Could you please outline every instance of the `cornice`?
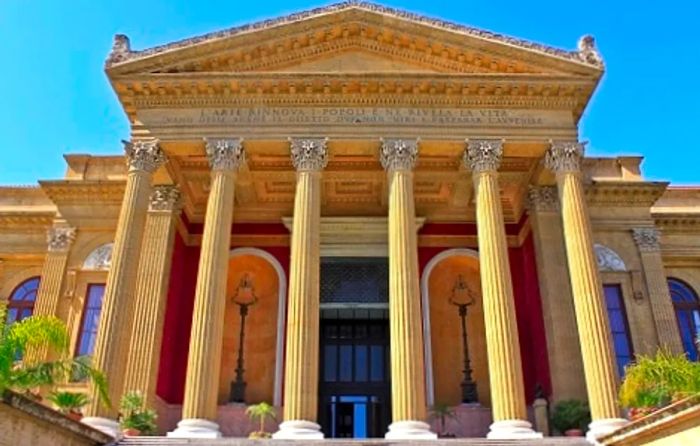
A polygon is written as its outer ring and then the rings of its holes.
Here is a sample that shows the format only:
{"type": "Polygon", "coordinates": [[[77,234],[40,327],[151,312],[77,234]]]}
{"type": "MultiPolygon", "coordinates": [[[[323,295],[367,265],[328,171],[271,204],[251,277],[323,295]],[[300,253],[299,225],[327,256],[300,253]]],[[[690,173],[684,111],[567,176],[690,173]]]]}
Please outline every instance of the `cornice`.
{"type": "Polygon", "coordinates": [[[45,231],[52,226],[56,216],[56,212],[0,212],[0,229],[4,231],[16,232],[17,231],[33,231],[38,230],[45,231]]]}
{"type": "Polygon", "coordinates": [[[595,182],[586,189],[586,195],[588,203],[592,206],[609,207],[645,207],[649,208],[662,196],[668,185],[666,182],[628,182],[606,181],[604,182],[595,182]]]}
{"type": "Polygon", "coordinates": [[[220,50],[235,43],[239,45],[247,38],[256,38],[268,31],[276,35],[310,29],[310,23],[344,23],[360,20],[367,23],[377,23],[411,28],[412,34],[421,30],[457,40],[471,39],[481,47],[488,46],[494,51],[500,53],[518,52],[527,54],[544,61],[551,61],[600,72],[603,68],[602,60],[595,47],[593,39],[589,36],[580,39],[577,51],[568,51],[480,29],[420,15],[367,2],[349,1],[284,16],[274,19],[266,20],[186,39],[140,51],[131,50],[129,39],[123,35],[115,36],[114,46],[106,63],[108,70],[117,71],[121,68],[149,67],[155,62],[168,60],[169,56],[195,52],[200,48],[205,47],[211,51],[220,50]]]}
{"type": "Polygon", "coordinates": [[[40,181],[40,185],[46,194],[52,201],[58,205],[69,204],[77,204],[84,205],[88,203],[94,204],[99,203],[119,204],[122,202],[125,185],[125,181],[121,180],[87,181],[54,180],[50,181],[40,181]]]}
{"type": "Polygon", "coordinates": [[[700,234],[700,213],[674,213],[666,212],[662,213],[652,212],[652,216],[655,222],[655,224],[664,234],[685,233],[689,233],[700,234]]]}

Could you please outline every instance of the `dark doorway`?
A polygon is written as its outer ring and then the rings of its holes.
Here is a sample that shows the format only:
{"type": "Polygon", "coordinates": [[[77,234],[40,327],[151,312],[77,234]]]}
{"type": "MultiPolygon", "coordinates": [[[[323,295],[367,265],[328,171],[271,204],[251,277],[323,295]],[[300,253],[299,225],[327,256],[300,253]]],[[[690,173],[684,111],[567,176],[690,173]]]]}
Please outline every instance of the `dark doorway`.
{"type": "Polygon", "coordinates": [[[373,438],[385,436],[391,417],[389,351],[388,296],[388,262],[386,258],[334,258],[322,258],[321,267],[321,291],[319,385],[319,421],[326,438],[373,438]]]}

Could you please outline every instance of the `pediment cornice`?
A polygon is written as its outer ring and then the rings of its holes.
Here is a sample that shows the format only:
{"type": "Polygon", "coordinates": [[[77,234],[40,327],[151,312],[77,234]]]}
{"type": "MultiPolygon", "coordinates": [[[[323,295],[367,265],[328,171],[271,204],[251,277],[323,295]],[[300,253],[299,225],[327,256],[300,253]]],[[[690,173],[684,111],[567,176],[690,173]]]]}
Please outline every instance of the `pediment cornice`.
{"type": "Polygon", "coordinates": [[[586,195],[589,205],[600,207],[642,207],[651,208],[654,204],[664,193],[668,185],[668,182],[636,182],[614,181],[601,181],[592,183],[586,190],[586,195]]]}

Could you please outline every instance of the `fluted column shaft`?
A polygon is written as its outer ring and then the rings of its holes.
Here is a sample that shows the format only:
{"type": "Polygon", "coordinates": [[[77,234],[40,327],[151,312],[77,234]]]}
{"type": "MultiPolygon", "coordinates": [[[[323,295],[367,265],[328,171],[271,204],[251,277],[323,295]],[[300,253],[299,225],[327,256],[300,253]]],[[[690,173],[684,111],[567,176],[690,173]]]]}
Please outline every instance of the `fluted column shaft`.
{"type": "Polygon", "coordinates": [[[86,415],[93,417],[117,418],[119,400],[122,394],[133,309],[133,297],[136,285],[136,279],[151,186],[151,174],[163,161],[163,155],[156,141],[140,142],[125,143],[129,168],[123,200],[116,230],[111,263],[104,294],[98,332],[96,336],[93,365],[106,374],[109,386],[109,396],[112,403],[111,408],[100,404],[98,390],[92,385],[90,389],[90,403],[87,408],[86,415]]]}
{"type": "Polygon", "coordinates": [[[144,396],[145,407],[153,407],[155,403],[157,377],[161,350],[162,332],[172,258],[176,218],[180,210],[179,201],[179,192],[176,186],[156,186],[153,192],[145,225],[142,250],[137,277],[137,283],[135,293],[135,310],[130,338],[129,352],[124,385],[125,391],[139,390],[144,396]]]}
{"type": "Polygon", "coordinates": [[[616,400],[617,375],[612,346],[610,330],[598,267],[593,247],[592,232],[582,180],[580,167],[583,154],[583,145],[576,143],[554,143],[547,153],[545,162],[556,174],[562,217],[566,250],[580,342],[589,403],[593,421],[619,418],[619,410],[616,400]]]}
{"type": "Polygon", "coordinates": [[[243,159],[243,153],[240,139],[233,140],[212,140],[207,142],[207,149],[212,169],[212,177],[205,218],[196,288],[183,407],[183,419],[203,419],[211,421],[216,420],[217,410],[217,396],[220,373],[226,291],[232,220],[234,207],[234,195],[236,172],[243,159]]]}
{"type": "Polygon", "coordinates": [[[520,350],[504,220],[499,190],[497,170],[502,156],[502,142],[493,140],[469,141],[464,161],[472,171],[476,196],[476,213],[478,236],[480,273],[488,358],[493,419],[495,423],[502,421],[523,420],[527,419],[520,350]]]}
{"type": "Polygon", "coordinates": [[[674,354],[680,354],[684,352],[667,280],[660,249],[660,232],[655,228],[635,228],[632,234],[639,249],[642,266],[657,334],[659,346],[666,348],[674,354]]]}

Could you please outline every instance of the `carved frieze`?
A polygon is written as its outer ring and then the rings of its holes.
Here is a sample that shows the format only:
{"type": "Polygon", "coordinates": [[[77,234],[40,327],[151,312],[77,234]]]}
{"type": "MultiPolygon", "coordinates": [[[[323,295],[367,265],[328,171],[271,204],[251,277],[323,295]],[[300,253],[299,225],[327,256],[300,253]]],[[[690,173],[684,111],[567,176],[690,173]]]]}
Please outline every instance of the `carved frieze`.
{"type": "Polygon", "coordinates": [[[467,142],[467,147],[464,153],[464,163],[466,167],[475,173],[479,173],[493,171],[498,171],[503,154],[503,140],[483,140],[469,139],[467,142]]]}
{"type": "Polygon", "coordinates": [[[571,172],[577,172],[581,170],[581,164],[585,149],[585,144],[574,141],[553,141],[545,156],[545,166],[556,173],[571,172]]]}
{"type": "Polygon", "coordinates": [[[125,151],[127,158],[127,165],[130,171],[137,171],[154,172],[165,160],[164,152],[161,150],[158,139],[152,140],[145,140],[123,141],[125,151]]]}
{"type": "Polygon", "coordinates": [[[419,140],[391,139],[381,139],[380,160],[383,167],[389,172],[399,170],[412,170],[416,162],[419,150],[419,140]]]}
{"type": "Polygon", "coordinates": [[[64,252],[69,250],[76,237],[76,228],[70,227],[52,227],[47,231],[48,252],[64,252]]]}
{"type": "Polygon", "coordinates": [[[211,167],[213,171],[218,171],[237,170],[245,161],[245,152],[243,148],[241,138],[223,138],[221,139],[205,138],[206,148],[206,153],[211,167]]]}
{"type": "Polygon", "coordinates": [[[327,144],[328,138],[289,138],[292,163],[298,171],[316,171],[324,169],[328,163],[327,154],[327,144]]]}
{"type": "Polygon", "coordinates": [[[180,210],[182,206],[181,193],[179,187],[175,185],[160,185],[154,187],[150,197],[149,210],[153,211],[176,212],[180,210]]]}
{"type": "Polygon", "coordinates": [[[646,227],[648,228],[634,228],[632,231],[633,238],[638,247],[641,252],[654,252],[660,250],[660,231],[656,228],[646,227]]]}
{"type": "Polygon", "coordinates": [[[88,270],[108,270],[111,264],[113,247],[113,243],[106,243],[95,248],[86,258],[83,264],[83,269],[88,270]]]}
{"type": "Polygon", "coordinates": [[[599,244],[595,244],[594,249],[598,266],[600,271],[611,271],[615,272],[626,271],[627,269],[625,264],[621,257],[614,251],[606,246],[599,244]]]}

